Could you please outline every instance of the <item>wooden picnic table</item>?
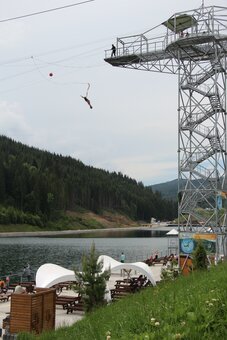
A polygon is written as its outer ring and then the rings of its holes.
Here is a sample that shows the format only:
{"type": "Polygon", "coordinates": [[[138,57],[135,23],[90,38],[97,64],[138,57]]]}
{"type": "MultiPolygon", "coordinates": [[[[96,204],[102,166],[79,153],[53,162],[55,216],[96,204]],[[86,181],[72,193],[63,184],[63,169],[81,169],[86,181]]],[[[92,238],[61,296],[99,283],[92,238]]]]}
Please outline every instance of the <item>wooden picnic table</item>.
{"type": "Polygon", "coordinates": [[[61,293],[64,288],[67,290],[71,289],[72,285],[76,285],[78,283],[75,281],[65,281],[67,282],[62,282],[57,284],[52,287],[55,288],[59,294],[61,293]]]}
{"type": "Polygon", "coordinates": [[[123,283],[131,283],[132,279],[124,279],[122,280],[116,280],[117,285],[118,284],[123,283]]]}
{"type": "Polygon", "coordinates": [[[76,304],[74,303],[80,299],[80,297],[76,296],[58,296],[56,299],[56,305],[61,305],[65,310],[68,305],[71,305],[76,304]]]}
{"type": "Polygon", "coordinates": [[[84,311],[85,307],[83,302],[81,298],[81,296],[79,296],[77,301],[73,304],[71,305],[69,305],[66,307],[67,311],[67,315],[70,311],[72,313],[74,311],[84,311]]]}
{"type": "Polygon", "coordinates": [[[6,302],[4,301],[9,301],[9,296],[10,298],[11,294],[2,293],[4,294],[0,294],[0,301],[6,302]]]}

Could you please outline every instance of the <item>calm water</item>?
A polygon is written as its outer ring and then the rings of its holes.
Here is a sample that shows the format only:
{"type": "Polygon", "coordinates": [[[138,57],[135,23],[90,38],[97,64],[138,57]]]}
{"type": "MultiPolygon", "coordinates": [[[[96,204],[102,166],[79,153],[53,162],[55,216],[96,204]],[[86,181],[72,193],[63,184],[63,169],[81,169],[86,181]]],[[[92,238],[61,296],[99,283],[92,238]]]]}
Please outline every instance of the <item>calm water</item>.
{"type": "Polygon", "coordinates": [[[90,250],[92,243],[95,243],[96,250],[99,255],[103,254],[108,255],[118,260],[122,251],[124,251],[126,258],[126,262],[131,262],[143,260],[150,256],[152,252],[158,250],[160,255],[164,255],[167,253],[168,241],[164,236],[166,232],[155,234],[148,231],[147,233],[141,232],[126,233],[120,234],[115,232],[107,235],[106,233],[90,234],[85,237],[59,237],[53,238],[35,237],[13,238],[0,238],[0,249],[1,253],[0,270],[0,277],[7,274],[12,273],[21,274],[24,266],[29,262],[34,272],[44,263],[54,263],[72,269],[76,267],[80,269],[81,259],[83,254],[87,254],[90,250]]]}

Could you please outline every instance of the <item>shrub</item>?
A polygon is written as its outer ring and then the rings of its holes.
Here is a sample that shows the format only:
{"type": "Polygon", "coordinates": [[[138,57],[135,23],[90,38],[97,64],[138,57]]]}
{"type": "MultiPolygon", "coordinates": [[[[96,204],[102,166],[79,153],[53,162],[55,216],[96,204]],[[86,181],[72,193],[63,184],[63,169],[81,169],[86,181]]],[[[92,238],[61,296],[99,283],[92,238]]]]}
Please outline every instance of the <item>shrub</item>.
{"type": "Polygon", "coordinates": [[[95,250],[95,246],[93,242],[90,252],[86,257],[84,254],[82,261],[82,272],[75,271],[76,276],[79,281],[79,289],[75,288],[81,295],[83,301],[85,305],[85,310],[88,312],[105,303],[104,297],[106,289],[106,281],[109,279],[110,273],[109,271],[102,272],[103,264],[102,262],[98,262],[98,256],[95,250]]]}
{"type": "Polygon", "coordinates": [[[207,269],[208,265],[208,263],[207,254],[205,248],[200,240],[197,244],[195,251],[193,253],[193,269],[198,269],[200,270],[207,269]]]}

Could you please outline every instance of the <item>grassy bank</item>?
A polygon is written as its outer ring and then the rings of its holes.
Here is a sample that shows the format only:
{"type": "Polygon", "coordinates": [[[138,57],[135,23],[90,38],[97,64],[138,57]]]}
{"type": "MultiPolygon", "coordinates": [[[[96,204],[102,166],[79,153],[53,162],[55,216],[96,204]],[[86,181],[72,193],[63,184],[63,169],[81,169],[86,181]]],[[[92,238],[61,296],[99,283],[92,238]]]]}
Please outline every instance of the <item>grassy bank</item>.
{"type": "Polygon", "coordinates": [[[18,340],[38,339],[41,340],[102,340],[106,339],[106,333],[111,332],[111,340],[125,339],[129,340],[174,339],[195,340],[202,339],[206,340],[227,339],[227,262],[214,268],[207,272],[196,272],[187,277],[180,277],[175,281],[167,282],[163,282],[156,287],[148,288],[142,292],[131,296],[104,308],[98,310],[70,327],[60,329],[55,332],[45,333],[38,337],[34,337],[31,335],[20,335],[18,340]]]}
{"type": "Polygon", "coordinates": [[[60,215],[58,219],[53,222],[48,221],[44,227],[26,224],[0,224],[0,232],[15,232],[48,231],[74,230],[98,229],[102,229],[118,227],[127,227],[138,226],[139,224],[127,217],[116,212],[108,212],[106,211],[99,215],[85,210],[80,211],[76,212],[67,211],[66,213],[60,215]]]}

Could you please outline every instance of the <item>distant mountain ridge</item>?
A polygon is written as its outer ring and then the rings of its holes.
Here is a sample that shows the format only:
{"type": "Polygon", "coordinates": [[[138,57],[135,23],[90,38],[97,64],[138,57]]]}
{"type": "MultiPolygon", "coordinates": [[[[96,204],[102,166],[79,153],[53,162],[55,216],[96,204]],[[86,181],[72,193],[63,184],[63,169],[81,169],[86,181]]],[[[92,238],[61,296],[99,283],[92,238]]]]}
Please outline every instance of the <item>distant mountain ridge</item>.
{"type": "MultiPolygon", "coordinates": [[[[164,199],[177,201],[178,185],[178,179],[177,179],[167,182],[153,185],[149,186],[155,194],[156,191],[157,192],[161,193],[161,194],[164,199]]],[[[198,180],[194,180],[192,181],[194,187],[198,187],[200,186],[200,182],[198,180]]],[[[184,186],[186,182],[185,178],[184,180],[181,180],[181,186],[184,186]]]]}
{"type": "Polygon", "coordinates": [[[158,191],[159,192],[161,193],[162,197],[166,199],[177,200],[178,184],[178,179],[176,179],[174,180],[149,186],[152,190],[154,192],[158,191]]]}

